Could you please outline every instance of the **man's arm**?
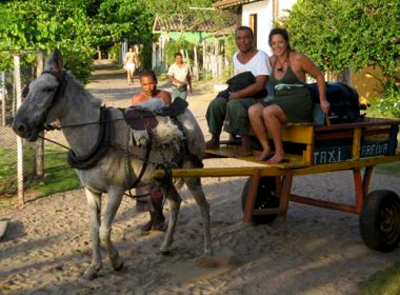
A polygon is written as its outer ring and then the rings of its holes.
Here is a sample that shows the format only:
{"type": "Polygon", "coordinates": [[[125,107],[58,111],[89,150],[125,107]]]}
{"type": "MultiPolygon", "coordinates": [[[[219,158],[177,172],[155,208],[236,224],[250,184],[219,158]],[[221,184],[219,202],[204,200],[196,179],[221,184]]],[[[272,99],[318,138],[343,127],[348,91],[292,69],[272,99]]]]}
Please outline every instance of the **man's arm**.
{"type": "Polygon", "coordinates": [[[256,76],[256,82],[253,84],[241,90],[234,92],[230,93],[229,99],[240,98],[246,98],[251,97],[264,89],[265,89],[268,76],[262,75],[258,75],[260,76],[256,76]]]}
{"type": "Polygon", "coordinates": [[[189,88],[190,91],[193,92],[192,81],[190,72],[189,70],[186,78],[188,82],[189,88]]]}
{"type": "Polygon", "coordinates": [[[171,106],[172,100],[170,93],[166,91],[161,90],[159,96],[164,101],[165,105],[169,106],[170,104],[171,106]]]}

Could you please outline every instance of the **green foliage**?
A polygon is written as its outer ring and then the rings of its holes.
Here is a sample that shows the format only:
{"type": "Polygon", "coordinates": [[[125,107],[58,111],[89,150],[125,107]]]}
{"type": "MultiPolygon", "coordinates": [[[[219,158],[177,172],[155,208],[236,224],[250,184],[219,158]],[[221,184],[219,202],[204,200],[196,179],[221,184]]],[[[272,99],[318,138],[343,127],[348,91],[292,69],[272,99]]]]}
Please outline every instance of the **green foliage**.
{"type": "Polygon", "coordinates": [[[356,71],[372,64],[382,69],[384,77],[381,82],[382,92],[382,97],[378,98],[380,102],[378,108],[382,113],[400,117],[399,105],[400,85],[399,73],[400,41],[398,32],[400,21],[400,1],[384,0],[328,0],[324,1],[316,0],[299,0],[293,7],[288,20],[282,25],[287,28],[291,37],[291,41],[295,48],[311,57],[317,65],[326,70],[330,70],[337,74],[350,67],[356,71]]]}
{"type": "Polygon", "coordinates": [[[2,20],[0,24],[0,57],[3,61],[0,65],[0,70],[12,70],[12,57],[10,53],[1,51],[17,52],[35,50],[43,50],[48,53],[55,48],[59,48],[63,54],[66,68],[72,70],[75,76],[83,82],[87,82],[90,75],[93,56],[98,45],[120,42],[126,39],[134,40],[136,44],[149,42],[154,38],[151,31],[153,20],[143,8],[139,0],[32,0],[28,1],[22,0],[16,0],[0,3],[0,16],[2,20]]]}
{"type": "Polygon", "coordinates": [[[398,59],[400,55],[400,50],[398,34],[398,28],[400,21],[400,2],[389,0],[362,0],[358,1],[350,0],[327,0],[322,2],[318,0],[303,0],[294,5],[289,18],[284,25],[289,31],[294,47],[308,55],[319,65],[324,68],[339,72],[350,66],[357,70],[373,64],[382,68],[386,76],[394,77],[398,76],[398,59]]]}
{"type": "Polygon", "coordinates": [[[380,98],[376,98],[378,101],[378,108],[383,115],[388,115],[396,118],[400,118],[400,85],[390,81],[383,84],[383,90],[382,95],[380,98]]]}

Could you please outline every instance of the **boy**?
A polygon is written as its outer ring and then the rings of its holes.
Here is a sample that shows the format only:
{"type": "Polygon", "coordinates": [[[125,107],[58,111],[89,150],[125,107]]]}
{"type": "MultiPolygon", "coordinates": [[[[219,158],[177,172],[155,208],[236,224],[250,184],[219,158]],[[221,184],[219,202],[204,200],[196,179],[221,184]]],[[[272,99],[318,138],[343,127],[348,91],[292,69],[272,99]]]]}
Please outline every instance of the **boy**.
{"type": "MultiPolygon", "coordinates": [[[[132,98],[132,105],[136,105],[147,101],[152,98],[159,98],[163,100],[165,105],[167,106],[171,104],[171,95],[166,91],[157,89],[157,85],[158,81],[154,72],[150,70],[144,70],[139,74],[139,79],[143,93],[135,94],[132,98]]],[[[165,218],[162,211],[163,196],[160,190],[157,190],[151,193],[151,204],[143,202],[138,200],[138,204],[143,203],[143,207],[149,211],[150,215],[150,221],[142,227],[142,231],[147,232],[151,230],[162,230],[164,225],[165,218]]],[[[149,189],[143,188],[138,188],[137,191],[138,195],[144,194],[149,189]]]]}

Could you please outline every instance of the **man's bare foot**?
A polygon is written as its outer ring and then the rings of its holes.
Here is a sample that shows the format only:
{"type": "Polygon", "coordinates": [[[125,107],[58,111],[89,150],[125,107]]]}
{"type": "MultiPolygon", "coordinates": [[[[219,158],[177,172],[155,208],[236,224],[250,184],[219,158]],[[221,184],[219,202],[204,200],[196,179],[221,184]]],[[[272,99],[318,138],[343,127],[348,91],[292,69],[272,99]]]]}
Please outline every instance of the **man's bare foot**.
{"type": "Polygon", "coordinates": [[[220,145],[219,141],[211,139],[212,140],[207,141],[206,144],[206,149],[219,149],[219,145],[220,145]]]}
{"type": "Polygon", "coordinates": [[[256,160],[262,161],[266,161],[272,158],[274,154],[274,153],[270,151],[272,150],[266,149],[268,150],[263,150],[256,158],[256,160]]]}
{"type": "Polygon", "coordinates": [[[269,164],[276,164],[286,162],[288,162],[288,159],[286,159],[284,154],[280,154],[276,153],[275,154],[271,159],[266,162],[269,164]]]}

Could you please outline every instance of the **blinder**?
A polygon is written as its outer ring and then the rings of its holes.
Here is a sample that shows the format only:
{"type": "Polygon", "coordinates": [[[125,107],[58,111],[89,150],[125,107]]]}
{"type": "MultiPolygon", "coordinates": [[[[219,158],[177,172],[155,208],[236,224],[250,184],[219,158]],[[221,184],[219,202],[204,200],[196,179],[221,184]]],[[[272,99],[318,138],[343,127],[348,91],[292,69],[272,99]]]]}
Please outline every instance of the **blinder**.
{"type": "MultiPolygon", "coordinates": [[[[50,110],[59,100],[64,95],[67,83],[68,83],[68,75],[64,70],[61,74],[57,72],[46,70],[42,72],[42,76],[44,74],[49,74],[56,78],[56,79],[59,84],[55,93],[51,100],[51,101],[46,111],[44,112],[39,124],[41,130],[50,130],[55,129],[49,125],[45,123],[47,117],[50,110]]],[[[25,88],[28,88],[26,95],[29,91],[29,85],[25,88]]]]}

